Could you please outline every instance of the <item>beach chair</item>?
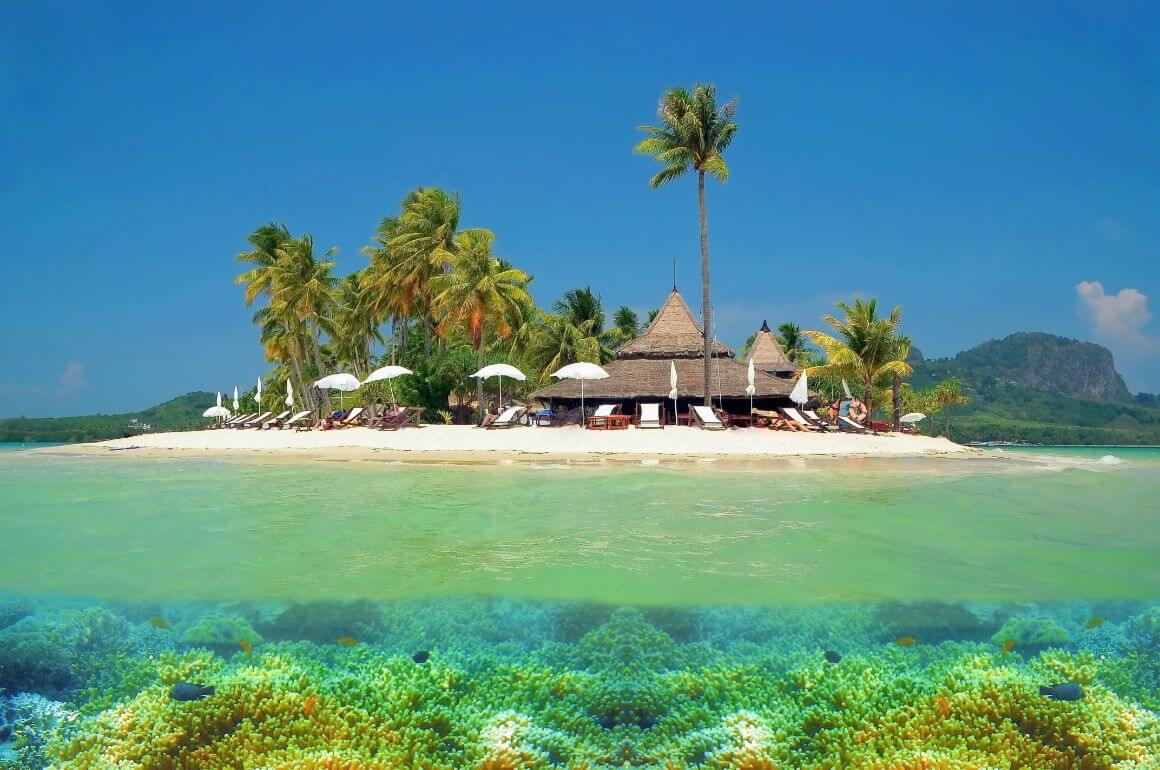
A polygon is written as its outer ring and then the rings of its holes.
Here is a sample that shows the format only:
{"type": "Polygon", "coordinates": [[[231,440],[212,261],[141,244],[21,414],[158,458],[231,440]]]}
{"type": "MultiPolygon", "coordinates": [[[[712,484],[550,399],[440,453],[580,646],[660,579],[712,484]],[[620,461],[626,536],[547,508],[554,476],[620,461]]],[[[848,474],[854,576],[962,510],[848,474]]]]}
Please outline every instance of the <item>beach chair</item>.
{"type": "Polygon", "coordinates": [[[409,426],[418,427],[423,427],[420,421],[424,409],[420,407],[405,407],[402,411],[392,416],[385,418],[378,423],[378,429],[393,431],[409,426]]]}
{"type": "Polygon", "coordinates": [[[587,418],[587,428],[601,430],[610,428],[612,423],[611,417],[616,414],[620,407],[620,404],[601,404],[596,409],[592,415],[587,418]]]}
{"type": "Polygon", "coordinates": [[[248,413],[244,414],[239,414],[217,425],[218,428],[237,427],[256,416],[257,416],[257,413],[248,413]]]}
{"type": "Polygon", "coordinates": [[[692,409],[692,415],[697,426],[704,430],[725,430],[726,426],[717,416],[712,408],[702,405],[695,405],[691,407],[692,409]]]}
{"type": "Polygon", "coordinates": [[[828,421],[822,418],[813,410],[806,410],[802,409],[802,414],[809,420],[817,424],[825,426],[828,428],[833,426],[828,421]]]}
{"type": "Polygon", "coordinates": [[[299,430],[303,424],[307,424],[307,430],[312,422],[308,419],[311,413],[308,409],[305,411],[301,411],[295,414],[287,420],[281,425],[281,429],[288,429],[292,427],[299,430]]]}
{"type": "Polygon", "coordinates": [[[261,429],[272,429],[280,427],[281,423],[291,415],[291,411],[287,410],[272,418],[266,421],[262,424],[261,429]]]}
{"type": "Polygon", "coordinates": [[[339,420],[335,427],[344,428],[357,426],[363,422],[362,416],[365,410],[365,407],[356,407],[350,411],[346,418],[339,420]]]}
{"type": "Polygon", "coordinates": [[[782,408],[781,411],[790,421],[804,430],[814,432],[827,430],[826,427],[810,421],[794,408],[782,408]]]}
{"type": "Polygon", "coordinates": [[[581,420],[581,410],[579,406],[558,414],[547,410],[542,410],[533,416],[534,424],[540,427],[558,427],[570,425],[579,425],[581,420]]]}
{"type": "Polygon", "coordinates": [[[249,419],[234,426],[242,429],[251,428],[261,428],[264,422],[270,418],[274,413],[268,411],[249,419]]]}
{"type": "Polygon", "coordinates": [[[838,416],[839,429],[842,431],[865,434],[873,432],[866,427],[856,422],[847,416],[838,416]]]}
{"type": "Polygon", "coordinates": [[[516,405],[507,408],[492,422],[485,427],[488,429],[509,428],[522,423],[527,407],[516,405]]]}
{"type": "Polygon", "coordinates": [[[640,403],[638,406],[637,425],[638,429],[664,429],[661,413],[661,405],[658,403],[640,403]]]}

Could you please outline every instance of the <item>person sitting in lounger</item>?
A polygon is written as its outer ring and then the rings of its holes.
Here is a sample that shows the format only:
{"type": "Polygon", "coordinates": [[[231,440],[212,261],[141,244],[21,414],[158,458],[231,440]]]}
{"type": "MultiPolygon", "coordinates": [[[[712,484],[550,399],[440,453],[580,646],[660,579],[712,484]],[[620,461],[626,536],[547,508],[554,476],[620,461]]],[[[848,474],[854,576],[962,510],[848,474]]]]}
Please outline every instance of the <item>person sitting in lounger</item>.
{"type": "Polygon", "coordinates": [[[864,403],[858,399],[854,399],[849,406],[848,417],[856,423],[863,424],[868,416],[868,411],[864,403]]]}

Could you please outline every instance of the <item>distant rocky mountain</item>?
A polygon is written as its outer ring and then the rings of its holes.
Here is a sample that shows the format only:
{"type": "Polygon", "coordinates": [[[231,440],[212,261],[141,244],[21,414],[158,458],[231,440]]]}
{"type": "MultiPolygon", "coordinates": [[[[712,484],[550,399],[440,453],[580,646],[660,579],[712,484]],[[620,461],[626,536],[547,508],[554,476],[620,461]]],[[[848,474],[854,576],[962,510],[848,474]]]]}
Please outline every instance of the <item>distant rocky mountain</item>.
{"type": "Polygon", "coordinates": [[[959,440],[1020,440],[1045,443],[1126,444],[1160,444],[1160,409],[1155,397],[1144,394],[1133,396],[1116,370],[1111,352],[1100,345],[1038,332],[1020,332],[998,340],[989,340],[947,359],[923,359],[912,350],[913,386],[923,388],[949,378],[959,379],[972,402],[956,412],[954,437],[959,440]]]}
{"type": "Polygon", "coordinates": [[[156,431],[179,430],[194,428],[206,423],[200,414],[214,402],[215,394],[207,392],[192,392],[141,411],[121,414],[47,418],[32,418],[20,417],[0,419],[0,442],[51,442],[64,443],[92,441],[118,437],[139,431],[141,426],[147,426],[156,431]]]}
{"type": "Polygon", "coordinates": [[[957,355],[947,363],[951,368],[969,372],[972,379],[991,378],[1034,389],[1052,391],[1095,400],[1129,401],[1132,397],[1121,376],[1115,369],[1112,354],[1108,349],[1096,344],[1039,332],[1018,332],[1000,340],[990,340],[957,355]]]}

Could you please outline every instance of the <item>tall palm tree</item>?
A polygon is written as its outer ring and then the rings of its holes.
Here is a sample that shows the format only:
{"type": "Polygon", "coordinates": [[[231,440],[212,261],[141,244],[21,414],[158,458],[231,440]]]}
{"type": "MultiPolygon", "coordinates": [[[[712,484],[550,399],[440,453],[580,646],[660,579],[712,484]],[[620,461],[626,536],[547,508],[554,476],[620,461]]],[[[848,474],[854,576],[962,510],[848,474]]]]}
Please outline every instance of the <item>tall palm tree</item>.
{"type": "MultiPolygon", "coordinates": [[[[524,272],[504,264],[492,254],[493,234],[486,229],[464,230],[456,236],[450,271],[433,278],[434,306],[441,316],[437,329],[444,337],[457,328],[466,333],[477,353],[478,363],[481,369],[484,363],[485,335],[488,329],[501,338],[509,337],[513,327],[522,322],[522,310],[531,301],[527,288],[529,278],[524,272]]],[[[483,382],[480,378],[477,382],[477,398],[481,408],[483,404],[483,382]]]]}
{"type": "Polygon", "coordinates": [[[626,344],[640,335],[640,322],[638,314],[630,307],[622,305],[613,314],[613,327],[605,333],[609,346],[614,349],[626,344]]]}
{"type": "Polygon", "coordinates": [[[826,363],[809,367],[806,372],[811,376],[830,377],[847,377],[858,381],[862,384],[867,410],[873,409],[873,385],[896,373],[902,377],[909,376],[911,369],[904,356],[899,357],[898,333],[901,317],[901,308],[896,306],[888,317],[878,318],[876,299],[866,301],[856,297],[853,307],[843,302],[836,303],[836,307],[844,313],[842,319],[828,314],[822,318],[833,330],[836,336],[817,330],[806,330],[805,335],[826,354],[826,363]]]}
{"type": "Polygon", "coordinates": [[[271,222],[257,228],[246,238],[252,249],[236,254],[236,261],[254,266],[235,278],[235,284],[245,284],[245,299],[247,307],[251,306],[259,296],[267,296],[273,291],[274,269],[278,252],[292,237],[287,227],[282,223],[271,222]]]}
{"type": "Polygon", "coordinates": [[[417,188],[404,199],[402,211],[388,245],[394,256],[390,277],[396,285],[400,309],[407,315],[416,315],[420,320],[424,338],[424,355],[429,358],[430,350],[434,296],[431,283],[435,277],[446,272],[452,262],[461,209],[461,199],[458,193],[448,193],[438,188],[417,188]]]}
{"type": "Polygon", "coordinates": [[[369,373],[373,346],[376,342],[382,344],[384,340],[376,316],[363,300],[364,294],[362,284],[368,274],[368,269],[348,275],[340,280],[335,290],[335,304],[331,345],[340,362],[351,366],[357,377],[369,373]]]}
{"type": "MultiPolygon", "coordinates": [[[[892,428],[894,432],[898,432],[901,426],[902,406],[902,374],[897,370],[893,370],[891,374],[892,418],[892,428]]],[[[895,359],[905,362],[909,359],[912,342],[910,335],[897,334],[894,339],[895,349],[892,354],[895,359]]]]}
{"type": "Polygon", "coordinates": [[[934,389],[933,393],[934,403],[945,412],[945,437],[949,439],[951,435],[951,407],[968,404],[970,399],[963,393],[961,383],[956,379],[949,379],[939,383],[934,389]]]}
{"type": "Polygon", "coordinates": [[[598,343],[597,354],[592,360],[598,363],[605,363],[612,359],[614,354],[611,347],[615,342],[617,334],[606,332],[604,327],[606,318],[601,299],[589,286],[566,291],[562,298],[553,302],[553,311],[567,319],[570,325],[597,339],[598,343]]]}
{"type": "MultiPolygon", "coordinates": [[[[315,375],[320,378],[325,375],[320,348],[321,333],[333,333],[331,322],[334,305],[334,262],[330,259],[338,250],[332,247],[320,258],[315,255],[313,237],[307,234],[287,241],[278,251],[274,267],[273,286],[269,306],[278,316],[298,319],[305,328],[315,375]]],[[[324,390],[322,396],[323,404],[329,409],[329,398],[324,390]]]]}
{"type": "Polygon", "coordinates": [[[671,87],[662,97],[658,110],[661,126],[641,126],[647,137],[635,146],[634,151],[652,156],[665,167],[650,180],[651,187],[656,188],[682,176],[691,170],[696,171],[699,210],[703,316],[705,405],[711,406],[711,376],[712,329],[707,212],[705,200],[705,175],[710,174],[721,182],[726,182],[730,173],[722,155],[736,134],[737,126],[733,121],[736,113],[736,97],[718,107],[714,84],[696,84],[691,92],[682,87],[671,87]]]}
{"type": "Polygon", "coordinates": [[[530,327],[530,333],[522,356],[536,372],[540,380],[546,380],[551,373],[568,364],[580,361],[597,361],[601,354],[601,341],[594,333],[592,321],[587,320],[578,325],[574,324],[564,314],[551,314],[538,311],[538,316],[530,327]]]}

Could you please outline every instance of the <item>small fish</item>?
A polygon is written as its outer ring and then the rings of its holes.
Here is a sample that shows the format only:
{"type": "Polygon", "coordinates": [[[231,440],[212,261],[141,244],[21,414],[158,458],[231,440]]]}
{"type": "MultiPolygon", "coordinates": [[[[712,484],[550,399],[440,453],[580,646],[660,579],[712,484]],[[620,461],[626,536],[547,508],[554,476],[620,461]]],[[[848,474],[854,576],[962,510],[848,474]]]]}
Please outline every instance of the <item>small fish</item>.
{"type": "Polygon", "coordinates": [[[916,637],[910,636],[902,636],[895,640],[898,645],[903,646],[909,646],[914,644],[918,641],[916,637]]]}
{"type": "Polygon", "coordinates": [[[356,638],[349,636],[343,636],[336,640],[338,644],[346,646],[353,646],[358,644],[358,640],[356,638]]]}
{"type": "Polygon", "coordinates": [[[422,664],[428,661],[430,657],[430,653],[425,650],[415,653],[412,657],[413,661],[417,664],[422,664]]]}
{"type": "Polygon", "coordinates": [[[170,624],[162,617],[151,617],[147,619],[150,624],[160,629],[167,630],[170,628],[170,624]]]}
{"type": "Polygon", "coordinates": [[[1083,691],[1079,684],[1072,682],[1067,682],[1048,686],[1039,686],[1039,693],[1053,700],[1062,701],[1075,701],[1082,700],[1084,696],[1083,691]]]}
{"type": "Polygon", "coordinates": [[[1004,642],[1003,649],[1003,655],[1005,656],[1017,645],[1014,639],[1009,639],[1004,642]]]}
{"type": "Polygon", "coordinates": [[[1093,629],[1101,625],[1105,622],[1105,618],[1100,616],[1094,616],[1087,621],[1084,625],[1084,629],[1093,629]]]}
{"type": "Polygon", "coordinates": [[[171,699],[178,701],[196,701],[215,694],[215,688],[212,686],[207,686],[186,682],[178,682],[173,687],[170,693],[171,699]]]}
{"type": "Polygon", "coordinates": [[[836,652],[832,651],[824,651],[824,657],[826,661],[832,664],[838,664],[842,658],[840,654],[836,652]]]}
{"type": "Polygon", "coordinates": [[[315,711],[320,698],[316,694],[308,697],[304,705],[303,713],[306,718],[310,718],[315,711]]]}
{"type": "Polygon", "coordinates": [[[247,657],[250,657],[252,652],[252,646],[250,642],[245,640],[239,642],[240,648],[245,652],[247,657]]]}
{"type": "Polygon", "coordinates": [[[939,710],[943,717],[949,717],[951,710],[951,706],[949,700],[943,695],[940,694],[935,697],[935,702],[939,710]]]}

